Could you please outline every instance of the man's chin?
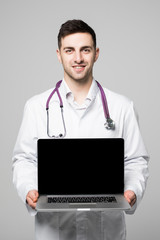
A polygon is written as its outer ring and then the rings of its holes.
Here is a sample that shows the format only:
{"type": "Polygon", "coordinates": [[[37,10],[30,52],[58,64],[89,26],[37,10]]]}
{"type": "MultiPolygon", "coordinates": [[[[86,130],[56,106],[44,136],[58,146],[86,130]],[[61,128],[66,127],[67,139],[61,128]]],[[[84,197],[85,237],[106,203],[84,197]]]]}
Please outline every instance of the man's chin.
{"type": "Polygon", "coordinates": [[[75,81],[80,83],[84,83],[88,81],[90,77],[90,75],[89,74],[85,74],[79,73],[81,74],[75,74],[77,75],[74,74],[69,77],[71,78],[75,81]]]}

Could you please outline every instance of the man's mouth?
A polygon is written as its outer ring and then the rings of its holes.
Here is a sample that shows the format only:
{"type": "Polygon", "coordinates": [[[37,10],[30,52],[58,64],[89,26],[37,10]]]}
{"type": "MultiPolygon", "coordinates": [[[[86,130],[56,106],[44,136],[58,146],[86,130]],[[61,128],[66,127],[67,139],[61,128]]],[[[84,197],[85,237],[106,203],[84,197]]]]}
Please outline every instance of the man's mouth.
{"type": "Polygon", "coordinates": [[[77,66],[73,68],[80,69],[84,66],[77,66]]]}
{"type": "Polygon", "coordinates": [[[84,70],[86,66],[87,65],[73,65],[72,67],[74,68],[76,72],[80,72],[84,70]]]}

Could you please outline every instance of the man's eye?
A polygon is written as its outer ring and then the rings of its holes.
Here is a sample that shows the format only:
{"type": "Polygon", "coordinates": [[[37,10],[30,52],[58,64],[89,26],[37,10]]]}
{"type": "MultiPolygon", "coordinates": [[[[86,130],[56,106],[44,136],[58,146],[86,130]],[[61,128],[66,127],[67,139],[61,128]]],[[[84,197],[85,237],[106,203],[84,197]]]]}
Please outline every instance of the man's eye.
{"type": "Polygon", "coordinates": [[[64,51],[69,54],[73,52],[72,51],[71,49],[68,49],[64,51]]]}
{"type": "Polygon", "coordinates": [[[85,53],[89,53],[90,51],[90,49],[84,49],[83,52],[85,53]]]}

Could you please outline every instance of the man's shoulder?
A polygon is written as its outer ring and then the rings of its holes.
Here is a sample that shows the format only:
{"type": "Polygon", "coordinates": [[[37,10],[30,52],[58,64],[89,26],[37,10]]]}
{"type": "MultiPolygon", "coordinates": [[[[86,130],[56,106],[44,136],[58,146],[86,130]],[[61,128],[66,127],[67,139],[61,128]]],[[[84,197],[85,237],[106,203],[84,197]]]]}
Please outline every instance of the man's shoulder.
{"type": "Polygon", "coordinates": [[[34,107],[40,106],[44,106],[46,103],[49,96],[53,90],[53,88],[49,89],[41,93],[35,95],[27,100],[26,105],[27,106],[32,107],[36,106],[34,107]]]}
{"type": "Polygon", "coordinates": [[[126,96],[122,94],[118,93],[106,88],[104,88],[105,93],[108,100],[109,101],[113,102],[114,103],[120,105],[124,105],[122,106],[126,105],[130,105],[132,102],[133,101],[126,96]]]}

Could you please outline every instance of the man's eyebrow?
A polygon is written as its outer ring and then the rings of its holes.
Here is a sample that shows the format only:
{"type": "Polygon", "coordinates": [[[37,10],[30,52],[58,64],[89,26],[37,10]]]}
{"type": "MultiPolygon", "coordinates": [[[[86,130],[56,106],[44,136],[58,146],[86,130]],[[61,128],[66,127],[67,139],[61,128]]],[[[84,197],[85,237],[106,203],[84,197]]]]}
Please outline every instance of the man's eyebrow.
{"type": "Polygon", "coordinates": [[[85,46],[81,47],[81,49],[88,48],[92,49],[92,46],[85,46]]]}
{"type": "MultiPolygon", "coordinates": [[[[86,45],[87,46],[82,46],[80,49],[82,50],[88,48],[92,49],[93,47],[92,46],[88,46],[86,45]]],[[[63,50],[70,49],[72,50],[76,48],[72,47],[69,47],[68,45],[68,47],[64,47],[63,50]]]]}
{"type": "Polygon", "coordinates": [[[74,49],[74,47],[64,47],[63,50],[70,49],[74,49]]]}

